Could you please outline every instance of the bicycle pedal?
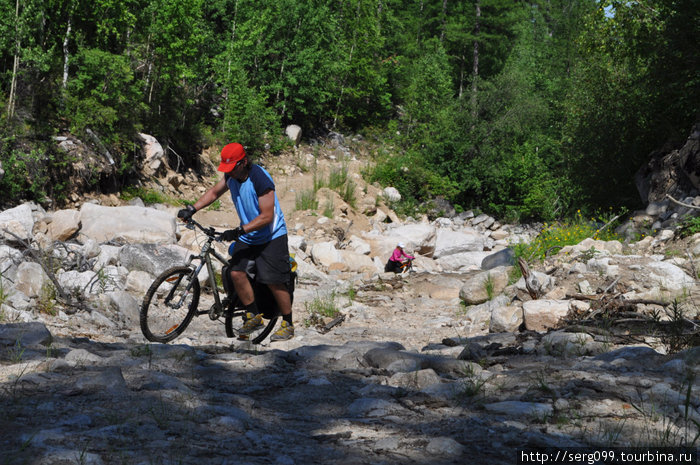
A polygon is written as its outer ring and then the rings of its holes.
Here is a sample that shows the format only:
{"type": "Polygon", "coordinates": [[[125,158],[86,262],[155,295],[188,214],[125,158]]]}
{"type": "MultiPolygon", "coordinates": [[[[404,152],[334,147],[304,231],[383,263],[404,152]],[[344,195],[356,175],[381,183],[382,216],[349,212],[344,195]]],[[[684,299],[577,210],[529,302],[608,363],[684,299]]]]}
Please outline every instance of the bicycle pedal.
{"type": "Polygon", "coordinates": [[[208,313],[210,320],[214,321],[218,319],[222,314],[223,313],[223,309],[217,309],[215,303],[210,309],[208,313]]]}

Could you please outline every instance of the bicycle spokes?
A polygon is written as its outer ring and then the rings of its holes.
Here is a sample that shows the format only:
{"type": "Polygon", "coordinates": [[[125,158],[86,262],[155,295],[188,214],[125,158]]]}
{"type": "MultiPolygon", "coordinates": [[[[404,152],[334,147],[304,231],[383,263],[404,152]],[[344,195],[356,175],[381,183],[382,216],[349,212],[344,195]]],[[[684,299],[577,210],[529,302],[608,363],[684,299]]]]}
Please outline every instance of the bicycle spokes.
{"type": "Polygon", "coordinates": [[[175,338],[185,329],[191,320],[198,304],[199,292],[199,284],[193,276],[192,270],[188,267],[179,267],[164,272],[153,284],[149,290],[141,311],[141,322],[142,330],[149,340],[160,342],[166,342],[175,338]]]}

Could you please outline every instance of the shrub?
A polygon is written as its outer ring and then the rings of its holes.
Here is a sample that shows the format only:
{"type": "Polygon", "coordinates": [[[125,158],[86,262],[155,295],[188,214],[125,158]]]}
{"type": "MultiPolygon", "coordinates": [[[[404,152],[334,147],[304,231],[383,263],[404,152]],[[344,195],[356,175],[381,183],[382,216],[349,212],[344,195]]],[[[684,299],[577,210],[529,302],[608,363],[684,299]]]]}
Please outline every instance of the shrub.
{"type": "Polygon", "coordinates": [[[622,240],[614,231],[618,215],[605,222],[606,217],[610,219],[610,215],[597,214],[597,218],[585,219],[579,209],[573,219],[549,224],[545,223],[541,233],[530,243],[520,243],[514,247],[516,258],[523,257],[526,261],[537,260],[542,260],[552,253],[565,246],[577,244],[587,238],[606,241],[613,240],[622,240]]]}
{"type": "Polygon", "coordinates": [[[682,221],[679,227],[678,232],[679,237],[683,238],[686,237],[691,236],[697,233],[700,233],[700,215],[692,218],[687,218],[682,221]]]}
{"type": "Polygon", "coordinates": [[[316,198],[314,190],[304,190],[296,195],[295,200],[295,210],[312,210],[314,211],[318,209],[318,202],[316,198]]]}
{"type": "Polygon", "coordinates": [[[330,294],[323,296],[318,296],[313,300],[304,304],[306,309],[309,313],[309,317],[303,321],[306,327],[322,324],[324,317],[330,318],[334,318],[340,314],[336,300],[335,292],[331,292],[330,294]]]}

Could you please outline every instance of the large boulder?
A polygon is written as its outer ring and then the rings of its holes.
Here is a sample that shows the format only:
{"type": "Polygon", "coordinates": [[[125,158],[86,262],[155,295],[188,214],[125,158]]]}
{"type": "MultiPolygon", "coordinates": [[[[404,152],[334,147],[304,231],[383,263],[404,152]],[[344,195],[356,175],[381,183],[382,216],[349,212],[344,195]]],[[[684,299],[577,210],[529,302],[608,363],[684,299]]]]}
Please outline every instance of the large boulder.
{"type": "Polygon", "coordinates": [[[481,263],[483,262],[484,258],[491,254],[491,252],[481,251],[479,252],[466,252],[443,256],[436,260],[436,262],[442,270],[446,271],[463,272],[479,270],[481,269],[481,263]]]}
{"type": "Polygon", "coordinates": [[[0,244],[0,272],[0,285],[7,286],[11,285],[11,283],[15,281],[18,265],[23,262],[23,256],[22,252],[9,246],[0,244]]]}
{"type": "Polygon", "coordinates": [[[394,249],[399,242],[403,242],[406,245],[404,250],[408,253],[414,252],[422,255],[431,256],[435,248],[436,228],[430,224],[418,223],[407,224],[388,229],[381,238],[365,236],[368,239],[374,239],[375,254],[384,257],[388,259],[394,249]]]}
{"type": "Polygon", "coordinates": [[[381,271],[383,270],[378,270],[373,261],[368,255],[347,250],[340,250],[341,262],[347,265],[349,271],[356,272],[374,272],[381,271]]]}
{"type": "Polygon", "coordinates": [[[50,217],[51,221],[48,225],[47,235],[54,241],[66,241],[76,233],[80,228],[80,213],[78,210],[71,209],[55,211],[50,217]]]}
{"type": "Polygon", "coordinates": [[[386,187],[383,191],[384,198],[388,200],[390,202],[397,202],[401,200],[401,195],[397,189],[393,187],[386,187]]]}
{"type": "Polygon", "coordinates": [[[587,238],[577,244],[563,247],[557,254],[561,256],[575,256],[584,253],[588,253],[592,251],[596,254],[608,255],[623,254],[623,247],[622,243],[616,240],[610,241],[604,241],[587,238]]]}
{"type": "Polygon", "coordinates": [[[516,305],[507,305],[503,306],[497,307],[492,310],[489,328],[491,333],[512,332],[516,332],[519,328],[523,321],[523,311],[521,307],[516,305]]]}
{"type": "Polygon", "coordinates": [[[15,288],[24,294],[29,297],[38,297],[41,293],[44,285],[49,282],[49,278],[38,263],[26,261],[20,264],[17,270],[15,288]]]}
{"type": "Polygon", "coordinates": [[[334,263],[342,262],[342,257],[339,250],[335,248],[335,242],[326,241],[328,242],[320,242],[313,245],[310,254],[314,264],[321,266],[328,267],[334,263]]]}
{"type": "Polygon", "coordinates": [[[164,174],[167,168],[165,152],[162,146],[154,136],[142,133],[137,134],[143,143],[143,152],[144,158],[142,172],[147,176],[160,176],[164,174]]]}
{"type": "Polygon", "coordinates": [[[666,261],[660,262],[653,262],[646,265],[645,270],[648,274],[646,281],[649,284],[657,285],[661,288],[671,292],[677,295],[681,294],[686,290],[691,289],[695,284],[695,280],[679,267],[666,261]]]}
{"type": "Polygon", "coordinates": [[[692,192],[700,192],[700,122],[692,128],[689,138],[680,149],[664,148],[654,152],[650,156],[650,161],[635,174],[635,181],[643,203],[666,200],[666,193],[677,199],[683,199],[692,192]]]}
{"type": "Polygon", "coordinates": [[[465,282],[461,288],[458,296],[468,305],[474,305],[482,303],[502,293],[508,284],[510,267],[498,267],[491,270],[482,272],[475,275],[465,282]]]}
{"type": "Polygon", "coordinates": [[[25,203],[16,207],[0,212],[0,238],[13,242],[19,239],[26,241],[31,239],[34,223],[31,206],[25,203]]]}
{"type": "Polygon", "coordinates": [[[177,227],[175,217],[169,213],[151,208],[135,206],[108,207],[87,203],[82,206],[80,213],[80,219],[82,226],[79,237],[82,243],[91,238],[99,243],[114,241],[126,243],[151,243],[172,244],[177,241],[176,234],[177,227]]]}
{"type": "Polygon", "coordinates": [[[433,257],[438,258],[449,255],[468,252],[484,251],[485,236],[477,232],[465,231],[458,232],[446,229],[438,229],[433,257]]]}
{"type": "Polygon", "coordinates": [[[184,264],[189,254],[188,250],[182,247],[175,245],[135,244],[125,246],[120,249],[118,255],[119,263],[130,271],[143,271],[156,276],[171,267],[184,264]]]}
{"type": "Polygon", "coordinates": [[[487,256],[482,260],[481,265],[481,270],[489,270],[499,266],[513,266],[515,263],[515,253],[512,247],[507,247],[499,251],[491,254],[487,256]]]}
{"type": "Polygon", "coordinates": [[[302,128],[297,125],[291,124],[293,125],[288,125],[285,129],[285,134],[292,142],[293,140],[294,145],[298,145],[301,140],[302,132],[302,128]]]}
{"type": "Polygon", "coordinates": [[[546,300],[532,300],[523,303],[523,317],[526,329],[539,332],[545,332],[550,329],[557,328],[560,323],[566,316],[569,310],[569,302],[565,300],[546,300]]]}

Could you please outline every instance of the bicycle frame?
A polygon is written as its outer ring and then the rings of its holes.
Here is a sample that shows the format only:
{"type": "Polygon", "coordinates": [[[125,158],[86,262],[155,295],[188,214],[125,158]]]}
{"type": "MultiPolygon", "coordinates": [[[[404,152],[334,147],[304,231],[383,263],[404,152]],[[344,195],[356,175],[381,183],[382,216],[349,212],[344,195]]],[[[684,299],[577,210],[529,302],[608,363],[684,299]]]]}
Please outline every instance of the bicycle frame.
{"type": "Polygon", "coordinates": [[[191,254],[186,262],[186,266],[193,268],[192,278],[182,298],[183,301],[190,290],[193,282],[199,274],[205,265],[209,274],[208,281],[214,297],[215,302],[211,309],[207,310],[197,310],[196,315],[208,314],[212,320],[215,320],[223,314],[223,307],[215,277],[211,256],[212,255],[223,264],[227,264],[227,259],[217,252],[212,245],[215,239],[213,235],[214,228],[205,228],[194,222],[185,226],[189,229],[194,229],[195,225],[204,231],[208,238],[198,255],[191,254]],[[193,267],[193,261],[200,260],[199,264],[195,267],[193,267]]]}
{"type": "Polygon", "coordinates": [[[401,274],[409,272],[413,270],[413,259],[409,259],[402,263],[400,267],[400,272],[401,274]]]}

